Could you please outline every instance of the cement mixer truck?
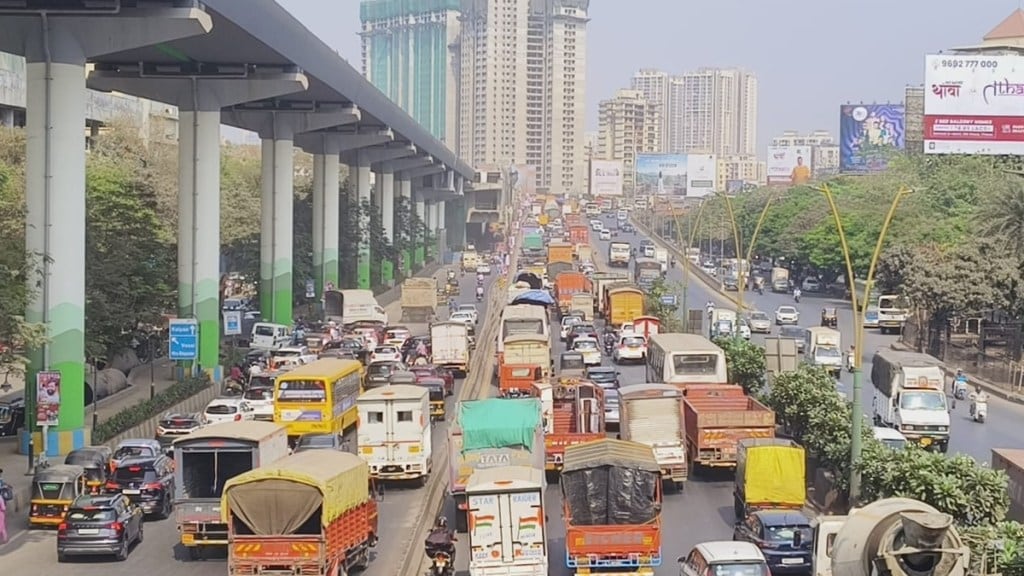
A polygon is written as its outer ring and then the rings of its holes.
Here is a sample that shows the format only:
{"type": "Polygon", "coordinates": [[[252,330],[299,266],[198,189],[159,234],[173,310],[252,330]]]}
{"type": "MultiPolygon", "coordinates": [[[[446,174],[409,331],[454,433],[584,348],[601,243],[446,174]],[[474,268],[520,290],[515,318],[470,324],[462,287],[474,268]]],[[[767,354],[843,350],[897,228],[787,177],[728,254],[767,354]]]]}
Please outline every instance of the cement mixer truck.
{"type": "Polygon", "coordinates": [[[824,516],[816,519],[813,539],[812,576],[967,576],[970,563],[970,550],[953,525],[951,517],[920,501],[902,498],[888,498],[876,501],[845,516],[824,516]]]}

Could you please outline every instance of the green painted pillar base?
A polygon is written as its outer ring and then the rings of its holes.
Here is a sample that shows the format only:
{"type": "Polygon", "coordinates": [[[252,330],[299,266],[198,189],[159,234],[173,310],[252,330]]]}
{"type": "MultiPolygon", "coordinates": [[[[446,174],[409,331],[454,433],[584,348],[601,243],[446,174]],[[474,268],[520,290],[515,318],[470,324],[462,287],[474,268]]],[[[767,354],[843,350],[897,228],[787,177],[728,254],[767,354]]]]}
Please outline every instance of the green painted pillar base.
{"type": "Polygon", "coordinates": [[[408,277],[412,275],[411,271],[412,269],[412,254],[410,250],[404,250],[401,257],[402,265],[402,274],[404,277],[408,277]]]}
{"type": "Polygon", "coordinates": [[[364,256],[360,256],[357,267],[357,288],[366,290],[371,289],[371,276],[370,272],[371,266],[368,254],[364,256]]]}
{"type": "Polygon", "coordinates": [[[201,368],[219,381],[222,369],[220,365],[220,351],[221,331],[220,308],[218,282],[214,280],[202,280],[197,285],[196,295],[197,299],[196,308],[197,322],[199,330],[198,355],[198,363],[201,368]]]}
{"type": "Polygon", "coordinates": [[[426,252],[425,250],[425,246],[421,245],[415,249],[413,257],[413,261],[415,266],[419,267],[423,265],[425,261],[425,256],[426,252]]]}
{"type": "Polygon", "coordinates": [[[290,263],[283,268],[290,271],[275,276],[273,296],[273,310],[272,321],[279,324],[291,325],[293,321],[293,283],[290,263]]]}
{"type": "Polygon", "coordinates": [[[268,319],[272,318],[273,310],[273,282],[272,278],[261,278],[259,286],[259,307],[261,315],[263,319],[268,319]]]}
{"type": "Polygon", "coordinates": [[[381,279],[383,284],[387,286],[392,286],[394,282],[394,266],[392,262],[388,261],[383,261],[381,267],[381,279]]]}

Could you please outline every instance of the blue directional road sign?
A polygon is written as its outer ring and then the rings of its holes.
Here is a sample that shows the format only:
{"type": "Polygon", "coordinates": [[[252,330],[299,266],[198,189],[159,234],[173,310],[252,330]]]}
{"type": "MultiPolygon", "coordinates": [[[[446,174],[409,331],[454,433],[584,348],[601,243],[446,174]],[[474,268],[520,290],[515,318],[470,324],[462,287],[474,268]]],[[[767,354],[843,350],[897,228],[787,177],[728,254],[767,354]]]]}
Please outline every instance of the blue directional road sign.
{"type": "Polygon", "coordinates": [[[199,334],[197,322],[192,319],[171,319],[169,325],[169,358],[172,360],[193,360],[197,359],[199,334]]]}
{"type": "Polygon", "coordinates": [[[663,294],[661,297],[661,303],[665,305],[671,306],[675,306],[677,303],[677,296],[674,294],[663,294]]]}

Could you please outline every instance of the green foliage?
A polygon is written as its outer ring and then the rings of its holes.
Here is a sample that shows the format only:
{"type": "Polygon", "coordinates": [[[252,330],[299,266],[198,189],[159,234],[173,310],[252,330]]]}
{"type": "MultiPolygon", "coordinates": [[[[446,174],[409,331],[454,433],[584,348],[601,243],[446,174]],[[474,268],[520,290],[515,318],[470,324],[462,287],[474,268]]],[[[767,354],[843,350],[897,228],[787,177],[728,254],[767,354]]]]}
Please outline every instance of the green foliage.
{"type": "Polygon", "coordinates": [[[662,279],[658,279],[645,294],[645,309],[649,315],[658,318],[661,324],[661,330],[665,332],[683,332],[683,323],[681,319],[679,306],[667,304],[662,301],[663,295],[678,294],[676,290],[662,279]]]}
{"type": "Polygon", "coordinates": [[[139,425],[152,418],[159,416],[165,411],[209,388],[211,381],[204,377],[195,377],[176,383],[152,398],[140,402],[119,412],[110,418],[98,424],[92,431],[92,440],[94,444],[101,444],[114,437],[139,425]]]}
{"type": "Polygon", "coordinates": [[[966,527],[960,530],[961,537],[971,548],[971,557],[970,574],[992,574],[995,570],[1003,576],[1024,576],[1024,525],[1017,522],[1008,521],[990,525],[966,527]]]}
{"type": "Polygon", "coordinates": [[[373,197],[370,202],[364,202],[361,209],[369,215],[368,234],[371,252],[371,269],[370,276],[372,284],[376,288],[382,286],[382,262],[387,261],[396,262],[397,258],[394,247],[385,234],[383,223],[383,217],[380,206],[375,203],[373,197]]]}
{"type": "Polygon", "coordinates": [[[719,337],[714,340],[715,344],[722,348],[726,357],[729,382],[741,385],[746,392],[751,395],[759,395],[765,388],[766,361],[764,348],[741,337],[719,337]]]}

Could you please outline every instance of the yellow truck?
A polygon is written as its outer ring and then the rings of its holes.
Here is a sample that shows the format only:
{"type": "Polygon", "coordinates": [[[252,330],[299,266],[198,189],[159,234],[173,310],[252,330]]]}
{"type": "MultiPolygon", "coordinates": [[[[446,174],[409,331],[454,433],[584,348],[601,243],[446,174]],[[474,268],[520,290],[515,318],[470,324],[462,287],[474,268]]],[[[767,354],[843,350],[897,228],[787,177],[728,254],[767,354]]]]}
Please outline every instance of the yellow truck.
{"type": "Polygon", "coordinates": [[[548,255],[547,262],[548,264],[562,262],[573,264],[573,257],[574,245],[566,242],[551,242],[548,246],[548,255]]]}
{"type": "Polygon", "coordinates": [[[750,512],[765,508],[801,510],[806,500],[806,458],[804,448],[791,440],[779,438],[752,438],[739,440],[737,451],[737,464],[734,489],[734,511],[737,521],[743,520],[750,512]]]}

